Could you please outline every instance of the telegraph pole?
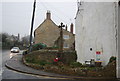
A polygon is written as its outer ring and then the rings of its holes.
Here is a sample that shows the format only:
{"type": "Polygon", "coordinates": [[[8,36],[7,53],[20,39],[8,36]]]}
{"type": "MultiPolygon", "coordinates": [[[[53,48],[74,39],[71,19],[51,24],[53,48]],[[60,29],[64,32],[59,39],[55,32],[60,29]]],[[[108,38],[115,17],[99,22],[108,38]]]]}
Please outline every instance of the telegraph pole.
{"type": "Polygon", "coordinates": [[[36,4],[36,0],[34,0],[33,9],[32,19],[31,24],[31,30],[30,35],[30,39],[29,44],[30,42],[29,51],[30,53],[32,49],[32,42],[31,44],[32,40],[32,36],[33,28],[34,20],[35,10],[36,4]]]}
{"type": "Polygon", "coordinates": [[[59,51],[62,52],[63,52],[63,27],[65,27],[65,25],[63,25],[62,21],[61,24],[59,26],[61,30],[60,33],[60,47],[59,51]]]}

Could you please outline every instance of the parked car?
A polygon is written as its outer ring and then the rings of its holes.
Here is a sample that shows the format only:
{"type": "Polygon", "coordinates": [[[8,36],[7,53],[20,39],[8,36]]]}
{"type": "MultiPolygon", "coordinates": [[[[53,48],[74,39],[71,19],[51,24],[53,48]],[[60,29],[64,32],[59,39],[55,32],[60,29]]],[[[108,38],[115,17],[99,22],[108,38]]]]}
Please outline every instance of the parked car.
{"type": "Polygon", "coordinates": [[[11,49],[11,53],[19,53],[20,50],[19,47],[14,47],[11,49]]]}

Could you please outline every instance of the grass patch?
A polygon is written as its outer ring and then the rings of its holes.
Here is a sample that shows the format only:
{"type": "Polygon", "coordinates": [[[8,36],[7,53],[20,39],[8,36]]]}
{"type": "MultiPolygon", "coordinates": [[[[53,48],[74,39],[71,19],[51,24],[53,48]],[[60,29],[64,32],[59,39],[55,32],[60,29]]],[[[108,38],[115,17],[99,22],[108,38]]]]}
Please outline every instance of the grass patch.
{"type": "Polygon", "coordinates": [[[78,62],[72,62],[71,64],[70,62],[70,67],[74,68],[79,67],[83,66],[82,65],[82,63],[78,62]]]}

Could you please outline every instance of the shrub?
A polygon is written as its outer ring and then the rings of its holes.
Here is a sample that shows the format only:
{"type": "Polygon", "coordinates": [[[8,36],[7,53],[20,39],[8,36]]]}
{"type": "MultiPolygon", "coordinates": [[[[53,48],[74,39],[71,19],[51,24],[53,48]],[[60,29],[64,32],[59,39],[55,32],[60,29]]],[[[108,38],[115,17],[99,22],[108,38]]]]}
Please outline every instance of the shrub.
{"type": "Polygon", "coordinates": [[[51,63],[50,63],[44,60],[41,60],[39,63],[39,64],[45,66],[43,65],[49,64],[53,64],[51,63]]]}
{"type": "Polygon", "coordinates": [[[63,52],[61,56],[61,58],[62,62],[69,65],[70,63],[75,62],[76,62],[77,58],[77,56],[76,51],[71,51],[73,52],[63,52]]]}
{"type": "Polygon", "coordinates": [[[23,55],[24,55],[28,54],[28,50],[24,50],[26,51],[23,51],[23,55]]]}
{"type": "Polygon", "coordinates": [[[42,43],[37,43],[39,44],[34,44],[32,47],[32,51],[34,51],[45,48],[48,46],[42,43]]]}
{"type": "Polygon", "coordinates": [[[79,67],[83,66],[82,65],[82,63],[78,62],[73,62],[69,64],[71,65],[70,66],[74,68],[79,67]]]}
{"type": "Polygon", "coordinates": [[[88,67],[90,65],[88,65],[84,63],[83,65],[82,63],[82,67],[88,67]]]}
{"type": "Polygon", "coordinates": [[[116,57],[115,56],[111,56],[109,60],[109,63],[112,63],[110,62],[116,61],[116,57]]]}
{"type": "Polygon", "coordinates": [[[35,59],[33,58],[27,57],[25,58],[26,62],[31,63],[35,63],[35,59]]]}
{"type": "Polygon", "coordinates": [[[27,63],[29,63],[38,64],[43,66],[47,64],[49,65],[53,63],[50,63],[44,60],[38,60],[34,58],[26,57],[25,59],[27,63]]]}

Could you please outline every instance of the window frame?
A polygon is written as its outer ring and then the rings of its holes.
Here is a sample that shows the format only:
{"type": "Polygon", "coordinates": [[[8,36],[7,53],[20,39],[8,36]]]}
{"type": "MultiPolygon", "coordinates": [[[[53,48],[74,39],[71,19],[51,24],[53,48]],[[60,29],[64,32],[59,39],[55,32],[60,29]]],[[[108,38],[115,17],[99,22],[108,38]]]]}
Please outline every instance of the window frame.
{"type": "Polygon", "coordinates": [[[68,43],[64,43],[63,48],[69,48],[69,44],[68,43]]]}
{"type": "Polygon", "coordinates": [[[70,39],[70,36],[68,35],[63,35],[63,39],[70,39]]]}

